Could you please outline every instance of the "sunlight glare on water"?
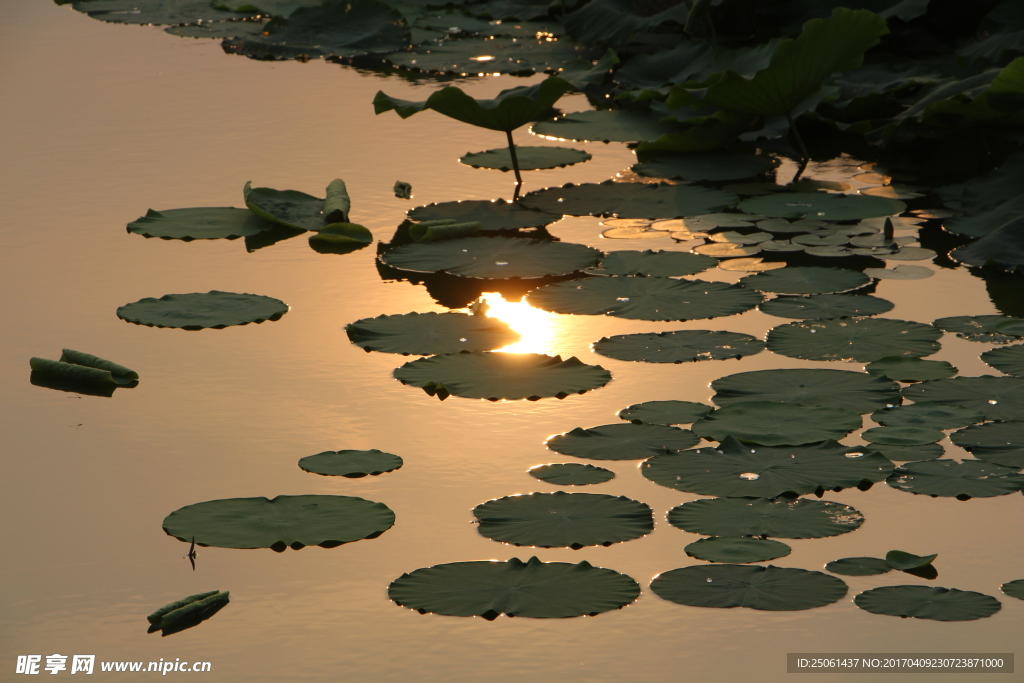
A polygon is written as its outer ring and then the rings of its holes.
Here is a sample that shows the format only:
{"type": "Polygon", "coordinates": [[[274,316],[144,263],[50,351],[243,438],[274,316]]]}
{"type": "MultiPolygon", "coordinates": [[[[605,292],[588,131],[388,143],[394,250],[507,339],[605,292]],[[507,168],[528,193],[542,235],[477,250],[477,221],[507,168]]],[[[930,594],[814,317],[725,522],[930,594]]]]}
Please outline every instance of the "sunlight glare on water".
{"type": "Polygon", "coordinates": [[[506,323],[521,336],[521,340],[497,350],[512,353],[533,353],[556,354],[559,344],[558,330],[564,323],[564,317],[535,308],[524,301],[507,301],[500,292],[484,292],[479,299],[487,306],[486,315],[506,323]]]}

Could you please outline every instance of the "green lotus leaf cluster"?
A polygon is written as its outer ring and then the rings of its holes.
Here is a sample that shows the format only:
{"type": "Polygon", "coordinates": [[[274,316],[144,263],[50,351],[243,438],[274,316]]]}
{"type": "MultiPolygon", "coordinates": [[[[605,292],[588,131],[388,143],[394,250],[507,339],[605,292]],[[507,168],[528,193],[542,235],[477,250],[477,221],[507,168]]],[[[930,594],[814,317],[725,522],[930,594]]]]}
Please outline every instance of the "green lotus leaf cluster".
{"type": "Polygon", "coordinates": [[[360,478],[369,475],[375,476],[398,469],[404,464],[401,457],[375,449],[365,450],[356,450],[346,449],[337,451],[327,451],[301,458],[297,466],[306,471],[326,476],[340,476],[348,478],[360,478]]]}
{"type": "Polygon", "coordinates": [[[605,468],[589,464],[569,463],[558,463],[533,467],[527,472],[532,476],[548,483],[565,486],[580,486],[607,482],[615,477],[615,473],[605,468]]]}
{"type": "Polygon", "coordinates": [[[505,323],[494,318],[450,312],[446,313],[427,312],[396,315],[386,315],[359,320],[345,326],[349,340],[368,351],[380,351],[392,353],[427,355],[454,353],[462,351],[484,351],[497,349],[515,342],[521,337],[505,323]]]}
{"type": "Polygon", "coordinates": [[[857,557],[845,558],[830,562],[826,566],[826,570],[833,573],[852,576],[866,576],[886,573],[894,569],[927,579],[933,579],[939,576],[932,563],[938,554],[922,556],[899,550],[891,550],[886,554],[885,559],[869,557],[857,557]]]}
{"type": "Polygon", "coordinates": [[[601,255],[600,251],[584,245],[523,238],[479,236],[402,245],[385,252],[379,258],[384,264],[400,270],[424,273],[442,272],[466,278],[491,279],[507,279],[511,278],[532,279],[581,271],[597,263],[601,255]]]}
{"type": "Polygon", "coordinates": [[[661,598],[682,605],[719,608],[745,607],[758,610],[779,611],[793,611],[821,607],[838,601],[846,595],[848,588],[843,581],[823,573],[794,568],[783,568],[772,566],[721,565],[696,565],[673,570],[658,575],[651,583],[651,590],[661,598]]]}
{"type": "Polygon", "coordinates": [[[288,305],[275,298],[252,294],[215,291],[204,293],[170,294],[157,298],[149,297],[122,306],[117,309],[117,317],[132,323],[154,327],[177,328],[188,330],[219,329],[229,326],[279,320],[289,309],[288,305]]]}
{"type": "Polygon", "coordinates": [[[572,184],[539,190],[527,194],[522,200],[525,206],[551,213],[579,216],[616,216],[622,218],[678,218],[710,213],[735,206],[738,200],[737,196],[729,192],[695,185],[631,183],[615,183],[606,181],[602,183],[572,184]]]}

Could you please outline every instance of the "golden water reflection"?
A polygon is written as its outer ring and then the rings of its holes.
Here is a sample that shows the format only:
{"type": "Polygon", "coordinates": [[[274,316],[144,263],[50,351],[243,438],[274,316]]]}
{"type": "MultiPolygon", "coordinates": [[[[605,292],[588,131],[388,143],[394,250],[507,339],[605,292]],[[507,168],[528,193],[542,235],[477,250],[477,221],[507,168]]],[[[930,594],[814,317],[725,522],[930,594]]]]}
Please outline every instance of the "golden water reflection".
{"type": "Polygon", "coordinates": [[[561,326],[559,320],[562,316],[535,308],[524,301],[507,301],[500,292],[483,292],[478,301],[486,305],[486,315],[506,323],[521,336],[519,341],[501,348],[497,351],[513,353],[538,353],[555,355],[559,353],[559,330],[561,326]]]}

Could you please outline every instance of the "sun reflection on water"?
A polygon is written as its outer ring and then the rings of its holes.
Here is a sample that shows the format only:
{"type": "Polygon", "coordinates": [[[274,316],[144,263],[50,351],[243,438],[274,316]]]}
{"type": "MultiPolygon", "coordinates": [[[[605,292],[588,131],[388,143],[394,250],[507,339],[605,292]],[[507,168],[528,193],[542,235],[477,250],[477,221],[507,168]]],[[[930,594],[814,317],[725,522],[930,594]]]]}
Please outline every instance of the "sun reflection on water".
{"type": "Polygon", "coordinates": [[[486,315],[507,323],[513,330],[521,335],[521,340],[496,350],[503,352],[516,353],[557,353],[556,345],[557,339],[557,314],[544,311],[533,307],[524,301],[507,301],[500,292],[483,292],[478,300],[486,305],[486,315]]]}

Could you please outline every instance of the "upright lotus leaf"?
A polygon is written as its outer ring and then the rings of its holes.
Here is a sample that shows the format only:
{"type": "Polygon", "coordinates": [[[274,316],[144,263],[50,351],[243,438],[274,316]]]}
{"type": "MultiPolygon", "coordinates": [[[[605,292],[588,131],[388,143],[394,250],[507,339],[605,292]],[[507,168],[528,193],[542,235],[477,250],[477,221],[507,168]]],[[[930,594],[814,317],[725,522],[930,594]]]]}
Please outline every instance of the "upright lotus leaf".
{"type": "Polygon", "coordinates": [[[712,257],[686,252],[645,250],[647,251],[613,251],[606,253],[598,265],[588,269],[588,273],[599,275],[635,275],[671,277],[693,275],[717,266],[719,261],[712,257]]]}
{"type": "Polygon", "coordinates": [[[1003,373],[1019,377],[1024,377],[1024,344],[992,349],[981,354],[981,359],[987,364],[1003,373]]]}
{"type": "Polygon", "coordinates": [[[740,284],[759,291],[798,295],[844,292],[862,287],[870,282],[870,278],[857,271],[835,268],[809,266],[807,267],[790,267],[746,276],[740,280],[740,284]]]}
{"type": "Polygon", "coordinates": [[[955,333],[959,337],[969,341],[1002,343],[1018,340],[1021,335],[1014,334],[1015,330],[1003,326],[1017,322],[1024,323],[1024,319],[1001,315],[980,315],[978,316],[953,316],[936,319],[932,324],[937,327],[946,331],[955,333]]]}
{"type": "Polygon", "coordinates": [[[882,425],[927,427],[944,430],[961,428],[984,420],[984,416],[979,410],[967,408],[953,404],[938,403],[927,401],[921,401],[911,404],[903,405],[876,411],[870,416],[872,420],[882,425]]]}
{"type": "Polygon", "coordinates": [[[684,550],[688,556],[711,562],[730,563],[736,563],[740,564],[766,561],[789,555],[791,551],[791,547],[784,543],[765,539],[745,537],[713,537],[700,539],[685,546],[684,550]]]}
{"type": "Polygon", "coordinates": [[[1008,596],[1024,600],[1024,579],[1018,579],[1002,584],[1001,591],[1008,596]]]}
{"type": "Polygon", "coordinates": [[[593,248],[578,244],[507,237],[486,237],[482,236],[402,245],[380,255],[381,262],[394,268],[416,272],[442,272],[466,278],[497,279],[520,278],[527,279],[566,274],[580,271],[597,263],[602,253],[593,248]]]}
{"type": "Polygon", "coordinates": [[[317,231],[324,227],[324,212],[325,200],[294,190],[278,190],[263,187],[253,188],[250,181],[245,184],[243,192],[246,205],[252,213],[266,220],[295,229],[317,231]]]}
{"type": "Polygon", "coordinates": [[[242,19],[253,17],[256,13],[252,11],[231,12],[215,8],[209,0],[80,0],[71,4],[72,8],[99,20],[115,23],[164,25],[190,24],[242,19]]]}
{"type": "Polygon", "coordinates": [[[617,183],[607,181],[602,183],[568,184],[563,186],[544,189],[528,193],[522,201],[525,206],[551,213],[579,216],[617,216],[623,218],[677,218],[710,213],[735,206],[739,198],[735,194],[702,186],[677,184],[617,183]]]}
{"type": "Polygon", "coordinates": [[[766,343],[768,349],[781,355],[810,360],[824,360],[869,362],[892,356],[905,357],[920,357],[937,352],[940,346],[937,340],[942,336],[941,330],[927,324],[882,318],[840,318],[834,319],[793,322],[775,327],[768,332],[766,343]]]}
{"type": "Polygon", "coordinates": [[[750,155],[731,152],[711,151],[688,153],[668,153],[656,155],[645,155],[641,162],[633,166],[632,170],[642,176],[690,181],[709,181],[713,182],[744,179],[770,171],[778,165],[778,160],[772,157],[750,155]]]}
{"type": "Polygon", "coordinates": [[[651,590],[663,599],[687,606],[723,608],[744,607],[761,610],[790,611],[815,608],[836,602],[845,596],[848,589],[843,581],[820,572],[789,568],[722,564],[718,565],[696,565],[673,570],[658,575],[651,583],[651,590]]]}
{"type": "Polygon", "coordinates": [[[394,371],[394,377],[404,384],[420,387],[431,396],[437,395],[442,401],[450,395],[495,401],[503,399],[515,400],[520,399],[537,400],[544,397],[564,398],[573,393],[582,393],[606,385],[611,379],[611,373],[599,366],[585,364],[573,356],[563,361],[560,356],[551,356],[540,354],[514,354],[483,352],[463,352],[425,358],[407,363],[394,371]]]}
{"type": "Polygon", "coordinates": [[[921,495],[951,497],[963,500],[1004,495],[1020,491],[1024,483],[1024,475],[1018,474],[1016,468],[1010,468],[978,460],[966,460],[962,462],[940,459],[920,462],[912,462],[895,469],[887,481],[888,485],[899,490],[921,495]]]}
{"type": "Polygon", "coordinates": [[[179,328],[187,330],[197,330],[207,328],[221,329],[228,326],[279,320],[289,309],[288,305],[277,299],[260,295],[214,291],[206,293],[169,294],[159,298],[146,298],[117,308],[117,316],[126,321],[146,326],[179,328]]]}
{"type": "Polygon", "coordinates": [[[640,587],[632,578],[609,569],[595,567],[584,561],[578,564],[555,562],[542,562],[535,557],[525,563],[515,558],[506,562],[490,561],[460,562],[438,565],[404,574],[389,585],[388,595],[395,603],[424,613],[428,612],[452,616],[480,616],[491,621],[501,615],[535,618],[565,618],[597,614],[621,608],[635,600],[640,595],[640,587]]]}
{"type": "Polygon", "coordinates": [[[213,500],[186,506],[173,512],[163,520],[165,533],[186,542],[194,540],[195,545],[229,548],[270,548],[280,553],[288,547],[296,549],[311,545],[331,547],[358,540],[376,538],[393,526],[395,519],[394,514],[385,504],[348,496],[314,495],[282,496],[271,499],[260,497],[213,500]]]}
{"type": "Polygon", "coordinates": [[[710,387],[717,392],[712,400],[721,407],[747,401],[778,401],[796,403],[805,405],[846,408],[861,414],[898,404],[900,400],[899,386],[894,382],[866,374],[842,370],[793,368],[761,370],[733,374],[714,380],[710,387]]]}
{"type": "Polygon", "coordinates": [[[792,403],[757,401],[752,401],[729,405],[714,411],[693,423],[692,431],[707,440],[722,441],[730,436],[740,441],[770,446],[807,444],[832,439],[839,440],[863,425],[860,415],[846,408],[805,406],[792,403]]]}
{"type": "Polygon", "coordinates": [[[429,355],[498,349],[516,341],[521,337],[505,323],[494,318],[450,312],[446,313],[427,312],[398,315],[387,315],[359,320],[345,326],[349,340],[365,349],[392,353],[429,355]]]}
{"type": "Polygon", "coordinates": [[[807,319],[823,319],[843,317],[873,316],[890,311],[894,305],[889,301],[870,295],[817,294],[809,296],[782,296],[767,301],[758,306],[759,310],[769,315],[788,318],[807,319]]]}
{"type": "Polygon", "coordinates": [[[742,498],[728,497],[695,500],[672,508],[668,513],[667,520],[670,524],[687,532],[718,536],[751,536],[785,538],[818,538],[834,536],[856,530],[864,521],[863,515],[854,508],[839,503],[801,498],[742,498]]]}
{"type": "Polygon", "coordinates": [[[965,621],[978,619],[990,616],[1002,608],[998,600],[982,593],[947,588],[912,585],[878,587],[858,594],[853,600],[859,608],[869,612],[906,618],[911,617],[941,621],[965,621]]]}
{"type": "Polygon", "coordinates": [[[534,134],[547,137],[580,141],[629,142],[655,140],[663,135],[677,131],[679,126],[670,122],[662,122],[658,116],[647,110],[621,109],[602,109],[564,114],[554,119],[535,123],[531,129],[534,134]]]}
{"type": "Polygon", "coordinates": [[[618,414],[619,418],[638,424],[655,424],[666,425],[689,424],[709,413],[713,409],[705,404],[696,402],[676,400],[667,400],[665,401],[649,401],[632,405],[622,410],[618,414]]]}
{"type": "Polygon", "coordinates": [[[896,381],[907,382],[915,382],[954,377],[957,373],[958,369],[947,361],[924,360],[915,357],[897,356],[886,356],[868,363],[865,367],[866,372],[896,381]]]}
{"type": "Polygon", "coordinates": [[[903,398],[918,402],[925,401],[947,405],[951,404],[980,411],[986,420],[1024,420],[1024,378],[983,376],[977,377],[959,377],[927,381],[905,387],[902,391],[903,398]]]}
{"type": "Polygon", "coordinates": [[[531,468],[528,472],[531,476],[551,484],[566,486],[574,486],[595,484],[609,481],[615,477],[615,473],[605,468],[588,464],[568,463],[558,463],[538,466],[531,468]]]}
{"type": "Polygon", "coordinates": [[[868,557],[851,557],[837,560],[828,563],[825,567],[827,571],[838,574],[852,576],[868,576],[888,573],[892,568],[884,559],[868,557]]]}
{"type": "Polygon", "coordinates": [[[833,489],[860,486],[885,479],[893,470],[892,462],[877,453],[867,453],[863,447],[849,447],[834,441],[825,441],[808,445],[783,447],[753,446],[741,443],[733,437],[726,437],[717,448],[702,448],[694,450],[653,456],[641,465],[642,475],[660,485],[682,491],[704,495],[732,497],[775,497],[783,495],[801,495],[823,489],[833,489]]]}
{"type": "Polygon", "coordinates": [[[329,451],[303,457],[298,462],[298,466],[306,471],[326,476],[340,476],[348,478],[359,478],[369,475],[375,476],[398,469],[402,466],[403,462],[399,456],[374,449],[366,450],[347,450],[329,451]]]}
{"type": "Polygon", "coordinates": [[[593,52],[566,40],[554,40],[529,36],[507,37],[488,37],[463,37],[439,41],[432,41],[416,46],[410,51],[394,52],[386,57],[387,61],[397,67],[425,72],[471,76],[486,74],[504,74],[527,75],[535,72],[556,71],[566,62],[590,56],[593,52]]]}
{"type": "Polygon", "coordinates": [[[698,330],[681,330],[671,332],[618,335],[603,338],[594,343],[593,348],[596,353],[620,360],[662,363],[678,363],[708,360],[735,359],[759,353],[764,347],[763,342],[749,335],[731,332],[698,330]]]}
{"type": "Polygon", "coordinates": [[[890,425],[864,430],[861,434],[861,438],[871,443],[876,444],[899,446],[908,446],[932,444],[942,440],[945,436],[944,432],[938,429],[927,427],[900,425],[890,425]]]}
{"type": "Polygon", "coordinates": [[[805,217],[828,221],[845,221],[895,215],[906,210],[906,203],[896,199],[866,195],[846,195],[821,192],[788,192],[754,197],[741,201],[738,206],[741,211],[758,214],[774,218],[792,218],[805,217]]]}
{"type": "Polygon", "coordinates": [[[562,20],[569,35],[584,44],[617,46],[629,44],[637,32],[650,32],[667,23],[674,23],[680,28],[685,25],[689,14],[687,3],[674,5],[654,14],[645,13],[641,15],[636,13],[636,8],[627,0],[594,0],[563,16],[562,20]]]}
{"type": "Polygon", "coordinates": [[[950,218],[943,222],[946,229],[957,234],[980,238],[1019,216],[1024,204],[1019,188],[1024,175],[1024,154],[1017,152],[1008,157],[1000,167],[989,173],[963,182],[938,188],[937,193],[945,205],[966,215],[950,218]]]}
{"type": "Polygon", "coordinates": [[[622,496],[557,491],[553,493],[536,493],[503,497],[480,504],[473,511],[481,535],[505,543],[543,547],[569,547],[575,549],[597,545],[608,545],[641,537],[653,531],[653,515],[650,506],[622,496]]]}
{"type": "Polygon", "coordinates": [[[1024,218],[1017,218],[1004,223],[976,241],[953,250],[950,254],[951,258],[971,266],[982,267],[995,265],[1011,271],[1016,271],[1024,268],[1024,218]]]}
{"type": "Polygon", "coordinates": [[[127,231],[149,237],[158,237],[164,239],[180,239],[186,241],[197,239],[232,239],[257,234],[273,228],[274,224],[256,215],[251,210],[226,207],[174,209],[161,211],[148,210],[145,216],[139,218],[127,225],[127,231]]]}
{"type": "Polygon", "coordinates": [[[965,428],[951,434],[950,441],[970,452],[975,458],[1011,468],[1024,469],[1024,421],[1007,421],[1005,422],[990,422],[965,428]]]}
{"type": "Polygon", "coordinates": [[[930,565],[937,556],[937,554],[925,556],[920,556],[900,550],[892,550],[887,553],[885,558],[887,563],[894,569],[903,571],[921,568],[930,565]]]}
{"type": "MultiPolygon", "coordinates": [[[[548,146],[516,146],[517,161],[521,170],[544,170],[564,167],[588,161],[591,157],[590,153],[571,148],[548,146]]],[[[459,159],[460,163],[477,168],[483,168],[499,170],[506,172],[514,169],[510,151],[507,147],[479,152],[468,153],[459,159]]]]}
{"type": "Polygon", "coordinates": [[[586,429],[576,428],[567,433],[551,437],[546,443],[547,447],[562,454],[583,458],[603,460],[628,460],[648,458],[653,455],[680,451],[696,445],[700,439],[690,431],[663,425],[615,423],[586,429]]]}
{"type": "Polygon", "coordinates": [[[527,208],[516,202],[509,202],[499,199],[494,201],[482,200],[473,200],[446,202],[416,207],[408,212],[408,217],[415,221],[426,221],[450,219],[458,223],[477,222],[481,223],[481,231],[509,230],[525,228],[541,228],[559,219],[561,214],[551,214],[527,208]]]}
{"type": "Polygon", "coordinates": [[[624,318],[656,321],[705,319],[741,313],[756,306],[763,299],[759,293],[741,286],[697,280],[689,281],[658,277],[627,277],[613,276],[556,283],[536,289],[529,293],[527,300],[531,305],[541,309],[560,313],[590,315],[611,315],[624,318]]]}

